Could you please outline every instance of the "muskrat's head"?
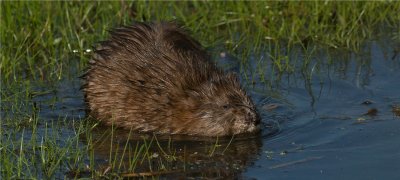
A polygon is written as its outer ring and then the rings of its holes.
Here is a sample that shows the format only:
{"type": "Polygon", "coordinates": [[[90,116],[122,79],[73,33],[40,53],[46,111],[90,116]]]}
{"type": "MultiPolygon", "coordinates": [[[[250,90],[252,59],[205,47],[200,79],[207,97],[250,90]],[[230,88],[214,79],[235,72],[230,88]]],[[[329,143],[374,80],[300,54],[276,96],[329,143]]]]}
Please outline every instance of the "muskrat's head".
{"type": "Polygon", "coordinates": [[[213,136],[222,136],[246,133],[254,133],[259,131],[260,118],[252,101],[241,88],[235,74],[229,74],[221,77],[219,76],[201,84],[200,86],[187,92],[187,97],[182,101],[187,110],[185,116],[190,122],[187,126],[191,127],[191,132],[196,135],[213,136]]]}

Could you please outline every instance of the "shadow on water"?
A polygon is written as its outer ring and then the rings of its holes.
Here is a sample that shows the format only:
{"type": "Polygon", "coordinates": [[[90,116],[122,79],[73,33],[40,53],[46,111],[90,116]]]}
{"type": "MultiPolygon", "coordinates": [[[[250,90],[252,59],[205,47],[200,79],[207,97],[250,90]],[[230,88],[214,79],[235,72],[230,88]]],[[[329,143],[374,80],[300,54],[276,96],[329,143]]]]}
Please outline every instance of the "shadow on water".
{"type": "MultiPolygon", "coordinates": [[[[228,71],[234,71],[241,75],[241,80],[256,104],[263,121],[262,133],[253,137],[206,138],[181,136],[157,136],[142,134],[135,134],[125,130],[111,131],[111,127],[96,127],[90,132],[83,133],[79,139],[80,147],[87,148],[90,153],[85,162],[94,165],[100,175],[110,173],[110,168],[120,167],[119,175],[126,177],[159,176],[169,178],[220,178],[295,179],[326,178],[331,179],[396,178],[400,169],[400,123],[399,119],[400,103],[400,65],[399,44],[384,43],[392,40],[384,40],[367,43],[358,54],[345,51],[316,49],[294,49],[286,54],[286,58],[297,62],[292,73],[283,74],[278,72],[268,53],[253,56],[244,64],[240,61],[225,54],[219,58],[218,64],[228,71]]],[[[32,99],[34,106],[41,110],[37,113],[41,118],[38,133],[45,133],[45,122],[57,121],[61,118],[70,124],[58,131],[64,132],[65,138],[75,136],[73,121],[85,121],[85,106],[80,88],[81,80],[74,78],[58,82],[52,91],[48,92],[45,85],[37,90],[47,93],[35,95],[32,99]]],[[[90,171],[81,169],[79,176],[71,170],[61,170],[61,175],[90,177],[90,171]]],[[[7,110],[2,109],[3,117],[7,110]]],[[[76,74],[80,74],[75,68],[76,74]]]]}

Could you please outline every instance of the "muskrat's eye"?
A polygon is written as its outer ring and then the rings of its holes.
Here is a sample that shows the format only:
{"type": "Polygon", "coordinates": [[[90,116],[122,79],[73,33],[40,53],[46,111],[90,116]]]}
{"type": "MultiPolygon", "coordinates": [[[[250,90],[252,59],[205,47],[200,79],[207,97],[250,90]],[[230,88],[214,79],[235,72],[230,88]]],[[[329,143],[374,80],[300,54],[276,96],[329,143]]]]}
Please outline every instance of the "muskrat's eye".
{"type": "Polygon", "coordinates": [[[225,109],[227,109],[231,106],[227,105],[224,105],[222,107],[225,109]]]}

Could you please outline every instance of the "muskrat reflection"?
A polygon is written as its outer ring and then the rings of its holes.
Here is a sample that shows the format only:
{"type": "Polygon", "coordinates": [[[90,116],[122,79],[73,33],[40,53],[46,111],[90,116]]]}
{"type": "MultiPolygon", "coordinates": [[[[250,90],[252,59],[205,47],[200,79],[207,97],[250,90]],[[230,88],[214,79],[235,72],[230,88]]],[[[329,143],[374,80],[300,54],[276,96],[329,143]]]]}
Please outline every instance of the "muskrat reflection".
{"type": "Polygon", "coordinates": [[[179,135],[170,136],[166,135],[162,136],[158,136],[150,134],[145,135],[141,134],[133,134],[126,130],[120,129],[112,131],[108,128],[98,128],[91,135],[93,141],[91,145],[93,151],[96,156],[97,169],[101,169],[108,165],[114,161],[118,164],[122,163],[122,169],[118,170],[122,177],[134,177],[146,175],[151,176],[158,176],[174,178],[197,178],[201,177],[214,178],[229,178],[238,177],[243,170],[256,159],[261,149],[262,143],[260,135],[254,135],[254,137],[243,136],[222,138],[198,137],[179,135]],[[110,150],[112,158],[110,160],[110,150]]]}

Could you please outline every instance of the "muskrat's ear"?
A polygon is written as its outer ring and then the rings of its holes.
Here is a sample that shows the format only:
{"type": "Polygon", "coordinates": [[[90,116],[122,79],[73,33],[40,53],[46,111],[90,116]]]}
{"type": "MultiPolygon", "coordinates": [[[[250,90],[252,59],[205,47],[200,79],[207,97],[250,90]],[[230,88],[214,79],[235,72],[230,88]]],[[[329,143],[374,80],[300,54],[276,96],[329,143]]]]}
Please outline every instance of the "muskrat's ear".
{"type": "Polygon", "coordinates": [[[190,36],[190,34],[188,30],[184,28],[181,24],[175,21],[172,21],[168,22],[162,23],[163,28],[163,32],[162,32],[164,40],[174,47],[174,48],[179,49],[185,51],[201,51],[203,54],[203,48],[200,43],[190,36]]]}

